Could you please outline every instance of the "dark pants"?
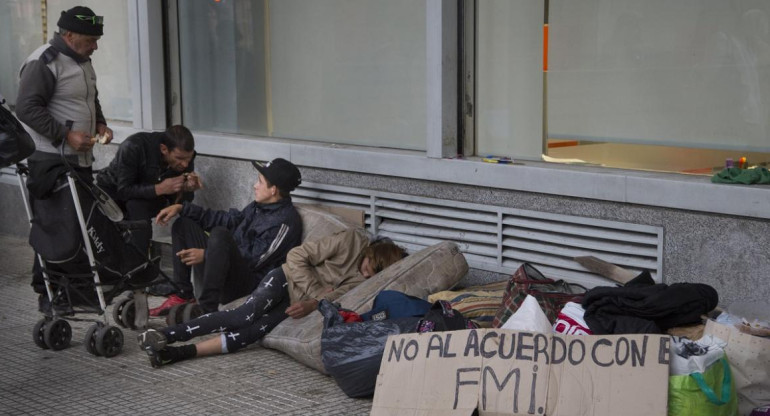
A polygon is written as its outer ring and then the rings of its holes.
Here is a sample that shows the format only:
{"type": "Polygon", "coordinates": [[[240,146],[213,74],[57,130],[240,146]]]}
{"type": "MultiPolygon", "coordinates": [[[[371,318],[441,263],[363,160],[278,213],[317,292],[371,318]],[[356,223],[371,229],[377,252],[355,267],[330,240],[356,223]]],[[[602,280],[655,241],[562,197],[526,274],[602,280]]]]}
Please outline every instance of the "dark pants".
{"type": "Polygon", "coordinates": [[[152,228],[150,223],[151,219],[157,216],[158,212],[167,206],[167,202],[166,198],[158,198],[156,199],[139,199],[119,202],[126,213],[126,219],[134,221],[139,220],[146,220],[149,225],[145,228],[136,228],[131,231],[131,243],[138,248],[138,250],[146,256],[149,250],[150,241],[152,237],[152,228]]]}
{"type": "Polygon", "coordinates": [[[199,225],[190,219],[179,217],[172,226],[172,243],[174,255],[174,278],[181,291],[180,296],[188,299],[193,297],[191,273],[192,268],[184,264],[176,254],[182,250],[192,248],[204,248],[204,263],[194,266],[197,297],[198,302],[204,312],[217,311],[219,303],[227,303],[252,292],[259,282],[259,277],[250,271],[247,260],[243,258],[234,240],[230,231],[223,227],[214,227],[207,236],[199,225]]]}
{"type": "Polygon", "coordinates": [[[284,312],[290,303],[286,280],[282,268],[278,267],[267,274],[262,281],[242,305],[234,309],[210,313],[185,323],[165,328],[161,330],[170,342],[188,341],[192,338],[217,332],[223,333],[227,352],[234,352],[241,348],[256,342],[262,338],[289,315],[284,312]]]}
{"type": "Polygon", "coordinates": [[[150,222],[158,213],[162,209],[170,205],[171,201],[167,195],[162,195],[152,199],[140,199],[122,200],[117,197],[117,189],[110,185],[100,183],[100,187],[118,204],[125,214],[125,219],[133,221],[146,220],[148,223],[146,228],[136,228],[131,231],[131,243],[138,248],[141,253],[148,255],[149,248],[152,237],[152,228],[150,222]]]}

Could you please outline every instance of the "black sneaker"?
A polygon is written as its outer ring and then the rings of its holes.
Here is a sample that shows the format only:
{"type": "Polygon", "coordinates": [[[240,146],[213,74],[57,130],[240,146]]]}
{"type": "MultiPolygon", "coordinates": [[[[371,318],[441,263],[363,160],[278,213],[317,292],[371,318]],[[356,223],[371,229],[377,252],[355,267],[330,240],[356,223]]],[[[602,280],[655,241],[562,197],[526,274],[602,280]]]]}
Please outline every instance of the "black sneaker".
{"type": "Polygon", "coordinates": [[[155,296],[162,296],[166,297],[176,292],[176,288],[171,284],[167,282],[163,281],[149,286],[147,289],[148,294],[155,296]]]}
{"type": "Polygon", "coordinates": [[[157,351],[150,349],[146,349],[150,363],[153,368],[156,368],[176,362],[176,361],[172,356],[172,354],[169,354],[167,350],[163,349],[157,351]]]}
{"type": "Polygon", "coordinates": [[[139,344],[140,349],[145,351],[151,355],[151,361],[153,360],[151,352],[158,352],[164,349],[168,343],[166,336],[162,333],[153,329],[148,329],[137,336],[137,340],[139,344]]]}

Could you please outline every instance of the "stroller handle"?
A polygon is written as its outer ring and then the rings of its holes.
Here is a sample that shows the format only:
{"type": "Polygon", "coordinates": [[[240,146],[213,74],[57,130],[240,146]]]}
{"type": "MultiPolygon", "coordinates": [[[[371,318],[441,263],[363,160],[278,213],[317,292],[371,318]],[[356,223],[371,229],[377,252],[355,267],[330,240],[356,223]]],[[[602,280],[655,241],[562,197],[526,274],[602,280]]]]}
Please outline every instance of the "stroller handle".
{"type": "MultiPolygon", "coordinates": [[[[124,214],[120,208],[105,191],[99,188],[96,184],[83,180],[71,165],[65,155],[65,147],[67,140],[63,141],[59,150],[61,158],[68,171],[68,174],[88,192],[98,204],[101,210],[108,218],[114,222],[119,222],[123,220],[124,214]]],[[[73,121],[69,119],[66,123],[67,127],[71,129],[73,125],[73,121]]]]}

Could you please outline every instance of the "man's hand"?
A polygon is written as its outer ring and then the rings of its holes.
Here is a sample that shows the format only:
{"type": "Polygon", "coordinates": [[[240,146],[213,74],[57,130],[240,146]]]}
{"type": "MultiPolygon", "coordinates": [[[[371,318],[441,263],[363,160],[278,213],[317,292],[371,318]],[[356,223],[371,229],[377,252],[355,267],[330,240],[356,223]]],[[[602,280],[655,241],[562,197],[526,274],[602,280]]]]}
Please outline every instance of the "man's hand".
{"type": "Polygon", "coordinates": [[[199,175],[194,172],[185,175],[185,180],[183,186],[183,192],[193,192],[199,189],[203,188],[202,182],[199,175]]]}
{"type": "Polygon", "coordinates": [[[185,177],[180,175],[176,177],[167,178],[155,185],[155,192],[157,196],[164,195],[171,195],[176,194],[182,191],[185,181],[185,177]]]}
{"type": "Polygon", "coordinates": [[[71,147],[77,151],[82,152],[88,151],[93,147],[93,143],[87,132],[71,130],[67,133],[67,142],[71,147]]]}
{"type": "Polygon", "coordinates": [[[203,263],[204,258],[205,250],[200,248],[193,248],[180,251],[176,253],[184,265],[191,266],[203,263]]]}
{"type": "Polygon", "coordinates": [[[100,137],[99,144],[107,144],[111,142],[113,138],[113,131],[108,127],[104,124],[97,124],[96,127],[97,133],[100,137]]]}
{"type": "Polygon", "coordinates": [[[286,314],[295,319],[301,318],[309,314],[313,311],[317,309],[318,305],[318,301],[314,299],[309,300],[304,300],[293,304],[288,307],[285,312],[286,314]]]}
{"type": "Polygon", "coordinates": [[[167,207],[163,209],[157,214],[156,219],[156,224],[164,226],[168,224],[168,222],[180,213],[183,207],[181,204],[175,204],[167,207]]]}

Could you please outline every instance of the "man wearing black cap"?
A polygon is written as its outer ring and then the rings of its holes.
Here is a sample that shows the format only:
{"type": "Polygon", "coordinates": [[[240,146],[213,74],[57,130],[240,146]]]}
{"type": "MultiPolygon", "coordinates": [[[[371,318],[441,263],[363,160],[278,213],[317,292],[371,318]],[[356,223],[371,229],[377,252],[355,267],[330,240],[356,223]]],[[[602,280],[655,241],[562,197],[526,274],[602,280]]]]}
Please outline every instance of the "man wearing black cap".
{"type": "MultiPolygon", "coordinates": [[[[48,44],[41,46],[30,55],[21,66],[19,89],[16,106],[16,114],[36,143],[36,151],[28,158],[29,174],[30,203],[34,206],[50,194],[51,189],[55,187],[57,178],[65,169],[60,157],[59,148],[65,144],[64,152],[70,163],[84,180],[92,181],[93,146],[95,142],[108,143],[112,140],[112,131],[107,125],[99,103],[95,72],[89,58],[97,48],[97,42],[103,34],[103,16],[97,16],[87,7],[78,6],[62,12],[57,24],[60,30],[48,44]]],[[[39,265],[35,262],[32,286],[40,296],[40,310],[46,313],[49,308],[42,275],[38,269],[39,265]]]]}
{"type": "Polygon", "coordinates": [[[156,217],[157,224],[166,225],[174,216],[181,216],[172,225],[172,244],[175,255],[174,264],[174,279],[182,293],[171,295],[160,307],[149,310],[152,317],[166,314],[173,306],[197,300],[202,312],[218,311],[218,306],[249,294],[255,289],[266,273],[283,263],[289,250],[300,244],[302,233],[301,218],[292,204],[290,194],[301,182],[301,175],[296,166],[287,160],[279,158],[263,165],[252,161],[259,173],[257,181],[254,185],[254,200],[242,210],[217,211],[206,209],[191,203],[175,204],[161,210],[156,217]],[[191,268],[195,270],[195,297],[192,289],[191,268]]]}
{"type": "Polygon", "coordinates": [[[21,67],[19,90],[16,107],[17,116],[26,126],[36,143],[37,153],[30,158],[30,162],[44,158],[59,157],[59,146],[66,141],[65,153],[81,168],[90,168],[93,161],[92,147],[97,134],[102,137],[101,143],[108,143],[112,138],[112,131],[107,125],[99,103],[95,72],[89,58],[97,48],[97,43],[103,33],[103,17],[97,16],[87,7],[77,6],[62,13],[58,21],[59,31],[48,44],[40,47],[29,56],[21,67]]]}

